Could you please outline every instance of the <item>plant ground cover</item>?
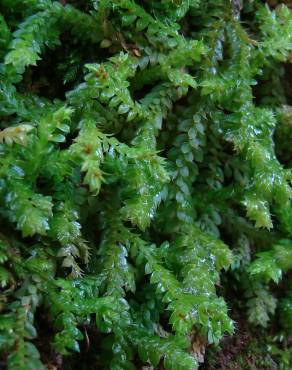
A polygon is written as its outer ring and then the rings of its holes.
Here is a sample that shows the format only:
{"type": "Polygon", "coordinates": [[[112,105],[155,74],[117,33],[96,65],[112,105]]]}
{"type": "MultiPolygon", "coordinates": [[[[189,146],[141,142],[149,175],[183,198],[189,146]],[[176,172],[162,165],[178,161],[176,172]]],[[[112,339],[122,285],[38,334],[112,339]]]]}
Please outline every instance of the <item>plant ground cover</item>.
{"type": "Polygon", "coordinates": [[[74,369],[108,369],[117,370],[146,369],[186,370],[205,369],[292,369],[292,294],[291,285],[292,245],[291,169],[292,159],[292,83],[291,79],[292,17],[290,1],[230,0],[0,0],[0,368],[11,370],[74,369]]]}

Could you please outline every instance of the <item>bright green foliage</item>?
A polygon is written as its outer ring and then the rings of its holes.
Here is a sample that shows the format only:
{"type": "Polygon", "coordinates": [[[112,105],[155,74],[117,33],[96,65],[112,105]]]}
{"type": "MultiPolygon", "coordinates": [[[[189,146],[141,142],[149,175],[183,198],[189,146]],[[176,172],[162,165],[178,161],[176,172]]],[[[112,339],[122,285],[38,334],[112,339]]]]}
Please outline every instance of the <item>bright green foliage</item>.
{"type": "MultiPolygon", "coordinates": [[[[285,337],[291,330],[292,305],[287,280],[288,271],[292,268],[291,148],[292,126],[291,90],[283,84],[284,63],[291,62],[292,36],[292,13],[284,4],[272,9],[261,1],[193,0],[125,0],[73,1],[0,0],[0,255],[0,361],[10,370],[38,370],[55,366],[52,353],[62,360],[64,368],[79,368],[86,357],[83,369],[129,370],[147,366],[169,370],[195,370],[203,356],[193,343],[218,344],[224,335],[233,333],[235,325],[228,312],[228,305],[218,292],[222,270],[228,271],[226,289],[234,288],[250,323],[267,327],[276,312],[285,337]]],[[[275,356],[285,357],[288,352],[275,349],[275,356]]]]}
{"type": "Polygon", "coordinates": [[[257,259],[249,266],[249,270],[250,274],[262,276],[267,281],[273,280],[275,283],[279,283],[279,281],[282,277],[282,273],[287,271],[292,268],[292,245],[291,240],[281,240],[273,246],[273,248],[268,251],[259,253],[257,259]]]}

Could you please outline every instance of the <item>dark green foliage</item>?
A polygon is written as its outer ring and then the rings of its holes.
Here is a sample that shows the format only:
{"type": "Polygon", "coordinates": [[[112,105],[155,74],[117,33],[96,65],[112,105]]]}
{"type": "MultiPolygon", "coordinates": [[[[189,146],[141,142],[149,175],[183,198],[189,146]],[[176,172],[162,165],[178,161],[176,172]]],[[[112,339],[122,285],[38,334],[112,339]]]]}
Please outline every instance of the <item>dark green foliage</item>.
{"type": "Polygon", "coordinates": [[[84,368],[123,370],[150,366],[174,370],[194,370],[203,358],[197,343],[218,345],[225,334],[233,335],[236,324],[230,317],[227,304],[217,291],[220,286],[220,272],[229,270],[225,287],[239,293],[235,301],[243,307],[242,315],[253,325],[265,327],[279,318],[277,329],[284,345],[270,345],[270,351],[279,361],[281,368],[289,368],[288,336],[292,326],[292,305],[289,272],[292,267],[291,148],[292,120],[289,83],[283,83],[284,63],[291,62],[292,40],[292,14],[284,4],[272,9],[262,1],[192,0],[160,1],[104,0],[94,1],[0,0],[0,287],[0,360],[11,370],[38,370],[55,366],[62,368],[79,368],[86,352],[84,368]]]}

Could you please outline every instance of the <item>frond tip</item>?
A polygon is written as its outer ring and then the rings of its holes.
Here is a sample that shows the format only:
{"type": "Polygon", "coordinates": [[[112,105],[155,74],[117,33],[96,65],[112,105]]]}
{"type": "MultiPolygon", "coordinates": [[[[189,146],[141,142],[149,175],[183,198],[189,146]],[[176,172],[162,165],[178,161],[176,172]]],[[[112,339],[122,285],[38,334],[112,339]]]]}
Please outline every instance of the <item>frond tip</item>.
{"type": "Polygon", "coordinates": [[[10,146],[14,143],[16,143],[22,145],[26,145],[28,140],[27,135],[33,128],[34,127],[28,124],[23,124],[13,127],[9,127],[1,131],[0,132],[0,142],[1,144],[5,143],[5,144],[10,146]]]}

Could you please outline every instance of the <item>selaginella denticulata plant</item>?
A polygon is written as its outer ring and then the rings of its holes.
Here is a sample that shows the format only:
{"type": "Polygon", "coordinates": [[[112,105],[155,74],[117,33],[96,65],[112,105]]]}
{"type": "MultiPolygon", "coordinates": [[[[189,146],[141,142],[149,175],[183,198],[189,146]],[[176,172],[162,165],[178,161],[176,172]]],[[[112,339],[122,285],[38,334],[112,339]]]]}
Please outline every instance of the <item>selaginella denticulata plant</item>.
{"type": "MultiPolygon", "coordinates": [[[[142,369],[195,370],[201,365],[205,348],[219,345],[222,338],[237,335],[237,322],[231,314],[234,306],[251,327],[280,332],[286,344],[292,329],[292,293],[288,269],[292,269],[292,210],[291,206],[292,122],[292,84],[291,80],[292,16],[288,2],[249,0],[89,0],[77,1],[23,0],[0,0],[0,302],[0,368],[11,370],[75,369],[106,369],[119,370],[142,369]]],[[[284,363],[280,361],[279,369],[288,369],[284,363]]]]}

